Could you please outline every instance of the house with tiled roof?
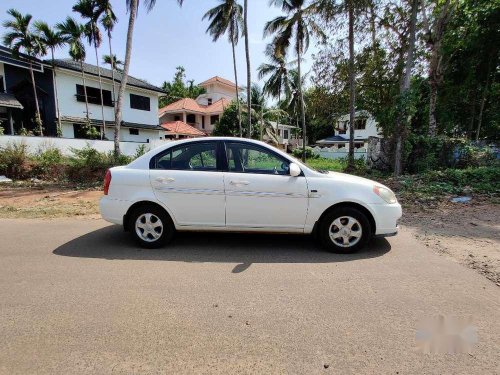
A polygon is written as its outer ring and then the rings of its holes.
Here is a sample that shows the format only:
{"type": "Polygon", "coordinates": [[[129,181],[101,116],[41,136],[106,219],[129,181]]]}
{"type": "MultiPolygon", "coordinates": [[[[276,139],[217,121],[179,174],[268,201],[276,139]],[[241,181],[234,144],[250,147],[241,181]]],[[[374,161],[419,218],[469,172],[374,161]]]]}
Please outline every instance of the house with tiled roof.
{"type": "Polygon", "coordinates": [[[169,138],[174,138],[197,137],[211,134],[217,121],[218,121],[224,110],[234,100],[236,100],[236,90],[241,90],[232,81],[216,76],[198,84],[205,88],[206,92],[195,99],[188,98],[184,98],[159,109],[160,126],[168,130],[166,134],[169,138]],[[178,129],[183,131],[176,133],[173,129],[178,129]]]}

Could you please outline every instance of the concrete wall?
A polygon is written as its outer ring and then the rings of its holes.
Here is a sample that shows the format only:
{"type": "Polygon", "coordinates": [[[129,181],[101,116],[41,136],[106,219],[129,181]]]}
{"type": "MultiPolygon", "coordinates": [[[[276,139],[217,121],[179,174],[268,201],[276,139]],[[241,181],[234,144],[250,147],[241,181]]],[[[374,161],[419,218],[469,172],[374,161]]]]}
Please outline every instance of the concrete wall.
{"type": "MultiPolygon", "coordinates": [[[[93,148],[101,152],[108,152],[114,150],[114,143],[110,141],[75,139],[48,137],[34,137],[12,136],[0,136],[0,147],[4,147],[10,143],[25,143],[28,147],[30,152],[34,153],[40,150],[44,150],[48,148],[59,148],[64,155],[71,155],[71,148],[82,149],[88,145],[93,148]]],[[[120,142],[120,148],[122,153],[126,155],[131,156],[135,154],[137,150],[141,145],[145,145],[147,151],[165,144],[166,141],[155,140],[149,143],[131,142],[120,142]]]]}
{"type": "MultiPolygon", "coordinates": [[[[130,134],[130,128],[122,127],[120,130],[120,141],[127,142],[139,142],[146,143],[150,142],[154,140],[159,140],[164,137],[164,131],[161,130],[137,128],[139,134],[137,135],[130,134]]],[[[67,123],[63,122],[61,127],[62,129],[62,138],[74,138],[74,129],[72,123],[67,123]]],[[[105,136],[108,140],[114,140],[114,126],[112,127],[106,127],[105,136]]]]}
{"type": "MultiPolygon", "coordinates": [[[[123,121],[133,123],[156,125],[158,124],[158,94],[150,91],[138,89],[128,86],[125,91],[123,107],[123,121]],[[130,108],[130,93],[138,95],[145,96],[150,98],[150,111],[134,109],[130,108]]],[[[59,101],[59,105],[61,116],[67,116],[85,118],[85,102],[78,102],[76,96],[76,85],[82,85],[82,77],[80,73],[56,68],[57,76],[57,82],[59,101]]],[[[89,117],[93,119],[102,119],[101,106],[96,104],[89,104],[89,117]]],[[[114,121],[114,107],[104,106],[104,119],[107,121],[114,121]]],[[[97,77],[86,75],[86,86],[99,88],[99,81],[97,77]]],[[[103,78],[103,90],[107,90],[112,91],[112,81],[103,78]]],[[[117,95],[119,84],[115,83],[115,92],[117,95]]]]}
{"type": "MultiPolygon", "coordinates": [[[[323,158],[332,159],[340,159],[348,157],[348,148],[339,149],[326,147],[322,148],[318,147],[314,147],[312,150],[315,155],[318,155],[323,158]]],[[[354,149],[354,155],[355,159],[359,159],[364,158],[366,161],[367,150],[364,148],[354,149]]]]}

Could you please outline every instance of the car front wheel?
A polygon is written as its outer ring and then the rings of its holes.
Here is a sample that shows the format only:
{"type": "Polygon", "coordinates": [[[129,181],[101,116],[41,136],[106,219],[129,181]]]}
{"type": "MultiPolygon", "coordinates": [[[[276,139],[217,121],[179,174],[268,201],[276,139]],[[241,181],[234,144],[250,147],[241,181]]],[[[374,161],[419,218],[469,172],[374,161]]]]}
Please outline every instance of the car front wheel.
{"type": "Polygon", "coordinates": [[[158,248],[169,242],[173,237],[175,230],[172,220],[164,210],[153,205],[145,205],[139,207],[131,214],[129,224],[132,235],[139,245],[145,248],[158,248]]]}
{"type": "Polygon", "coordinates": [[[324,247],[333,252],[340,253],[351,253],[356,251],[364,246],[371,236],[371,229],[369,221],[364,213],[357,209],[352,207],[340,207],[326,214],[322,219],[319,225],[319,237],[324,247]]]}

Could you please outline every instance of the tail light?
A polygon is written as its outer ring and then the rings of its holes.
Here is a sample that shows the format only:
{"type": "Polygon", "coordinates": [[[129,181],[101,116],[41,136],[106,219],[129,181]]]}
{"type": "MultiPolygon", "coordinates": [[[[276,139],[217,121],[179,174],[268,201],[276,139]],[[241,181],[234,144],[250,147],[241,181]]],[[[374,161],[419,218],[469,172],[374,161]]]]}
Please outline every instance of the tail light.
{"type": "Polygon", "coordinates": [[[104,195],[108,195],[110,185],[112,177],[111,175],[111,171],[108,169],[106,172],[104,180],[104,195]]]}

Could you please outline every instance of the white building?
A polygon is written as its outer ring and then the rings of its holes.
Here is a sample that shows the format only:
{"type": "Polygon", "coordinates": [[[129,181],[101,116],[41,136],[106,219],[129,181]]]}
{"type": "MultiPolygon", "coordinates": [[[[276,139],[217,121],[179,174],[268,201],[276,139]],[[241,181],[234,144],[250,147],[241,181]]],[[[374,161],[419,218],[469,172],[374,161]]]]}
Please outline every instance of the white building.
{"type": "MultiPolygon", "coordinates": [[[[124,98],[122,117],[123,122],[120,131],[120,140],[132,142],[148,142],[154,140],[163,139],[164,129],[159,126],[158,117],[158,99],[165,91],[142,80],[129,76],[124,98]]],[[[86,136],[83,126],[86,122],[86,109],[82,75],[79,62],[64,59],[55,61],[56,67],[55,71],[60,115],[62,124],[62,138],[85,138],[86,136]]],[[[101,68],[104,109],[104,124],[103,122],[102,109],[100,97],[98,71],[96,66],[84,63],[85,81],[89,111],[90,124],[100,133],[105,125],[104,137],[112,141],[114,134],[114,99],[117,95],[122,76],[119,71],[115,71],[115,88],[113,93],[112,78],[112,72],[108,69],[101,68]]]]}
{"type": "MultiPolygon", "coordinates": [[[[355,112],[354,137],[354,144],[355,148],[367,148],[368,137],[373,136],[377,136],[382,137],[379,133],[378,124],[368,111],[362,110],[355,112]]],[[[346,114],[338,118],[334,131],[334,135],[318,141],[315,143],[320,146],[325,146],[339,148],[348,148],[349,143],[350,121],[350,115],[346,114]]]]}
{"type": "Polygon", "coordinates": [[[221,77],[215,76],[199,84],[199,86],[206,88],[206,93],[198,96],[196,99],[186,98],[181,99],[160,109],[158,114],[161,126],[167,130],[167,134],[173,138],[197,137],[211,134],[217,121],[218,121],[224,110],[234,100],[236,100],[236,92],[237,88],[234,83],[221,77]],[[183,129],[179,132],[175,129],[183,129]]]}

